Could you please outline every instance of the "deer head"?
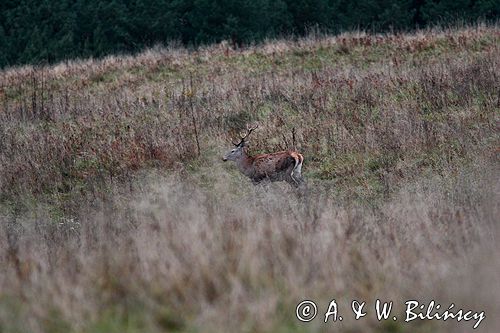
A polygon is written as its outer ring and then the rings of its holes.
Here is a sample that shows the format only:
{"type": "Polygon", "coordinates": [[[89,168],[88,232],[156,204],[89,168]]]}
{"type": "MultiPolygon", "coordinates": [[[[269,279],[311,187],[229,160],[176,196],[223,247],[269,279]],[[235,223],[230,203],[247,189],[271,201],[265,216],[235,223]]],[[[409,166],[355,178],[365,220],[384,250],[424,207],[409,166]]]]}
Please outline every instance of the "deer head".
{"type": "Polygon", "coordinates": [[[247,143],[246,138],[259,126],[256,126],[251,128],[247,128],[247,131],[246,135],[242,136],[239,143],[236,143],[232,142],[235,147],[227,152],[226,153],[223,157],[223,161],[231,160],[232,161],[236,161],[242,158],[245,154],[244,148],[245,148],[247,143]]]}

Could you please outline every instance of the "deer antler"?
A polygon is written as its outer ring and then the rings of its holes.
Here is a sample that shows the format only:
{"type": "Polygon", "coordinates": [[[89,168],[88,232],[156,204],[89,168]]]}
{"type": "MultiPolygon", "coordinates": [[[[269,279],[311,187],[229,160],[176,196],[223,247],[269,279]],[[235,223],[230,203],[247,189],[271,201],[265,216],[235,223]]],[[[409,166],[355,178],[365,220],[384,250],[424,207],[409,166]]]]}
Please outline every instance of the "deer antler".
{"type": "Polygon", "coordinates": [[[242,144],[246,139],[254,130],[258,128],[258,125],[255,126],[250,128],[247,127],[247,134],[242,137],[241,138],[239,143],[237,144],[233,142],[232,141],[233,145],[238,146],[242,144]]]}
{"type": "Polygon", "coordinates": [[[240,140],[244,141],[252,132],[253,131],[258,128],[258,125],[255,125],[257,126],[251,128],[247,128],[247,134],[240,140]]]}

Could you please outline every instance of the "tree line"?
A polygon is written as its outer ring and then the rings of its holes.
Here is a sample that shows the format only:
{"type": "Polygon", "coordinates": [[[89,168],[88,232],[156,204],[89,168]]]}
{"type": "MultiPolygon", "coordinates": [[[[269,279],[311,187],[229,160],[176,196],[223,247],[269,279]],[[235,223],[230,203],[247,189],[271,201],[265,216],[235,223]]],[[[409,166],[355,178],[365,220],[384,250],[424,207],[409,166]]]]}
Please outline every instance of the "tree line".
{"type": "Polygon", "coordinates": [[[487,20],[497,20],[500,16],[500,1],[495,0],[278,0],[57,0],[0,0],[0,67],[29,63],[51,63],[69,58],[96,57],[118,52],[134,52],[151,46],[177,41],[187,46],[194,47],[227,39],[237,46],[260,41],[268,37],[305,35],[311,28],[333,33],[354,29],[366,29],[371,31],[406,30],[437,24],[445,24],[457,21],[472,22],[478,19],[487,20]]]}

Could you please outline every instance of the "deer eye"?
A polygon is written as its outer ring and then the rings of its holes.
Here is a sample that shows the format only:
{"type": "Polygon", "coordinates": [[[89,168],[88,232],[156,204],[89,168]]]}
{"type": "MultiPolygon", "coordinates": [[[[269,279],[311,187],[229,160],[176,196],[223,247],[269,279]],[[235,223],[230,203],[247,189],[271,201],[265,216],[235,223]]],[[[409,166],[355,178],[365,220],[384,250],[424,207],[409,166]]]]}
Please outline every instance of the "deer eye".
{"type": "Polygon", "coordinates": [[[234,153],[235,151],[235,149],[234,149],[230,152],[234,153]]]}

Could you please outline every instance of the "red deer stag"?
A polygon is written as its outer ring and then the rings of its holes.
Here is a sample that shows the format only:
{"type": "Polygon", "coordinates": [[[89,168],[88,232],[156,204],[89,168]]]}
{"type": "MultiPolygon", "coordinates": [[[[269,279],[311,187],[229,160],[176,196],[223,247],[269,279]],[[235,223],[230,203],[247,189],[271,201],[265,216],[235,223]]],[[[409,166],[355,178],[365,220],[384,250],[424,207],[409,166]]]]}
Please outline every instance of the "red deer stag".
{"type": "Polygon", "coordinates": [[[251,156],[247,154],[247,138],[258,126],[246,130],[246,135],[242,137],[239,143],[233,143],[235,147],[227,152],[223,157],[223,161],[234,161],[242,173],[251,179],[255,185],[265,180],[274,181],[285,181],[295,187],[297,187],[303,183],[303,179],[301,174],[301,170],[304,158],[301,154],[295,151],[282,151],[274,153],[251,156]]]}

